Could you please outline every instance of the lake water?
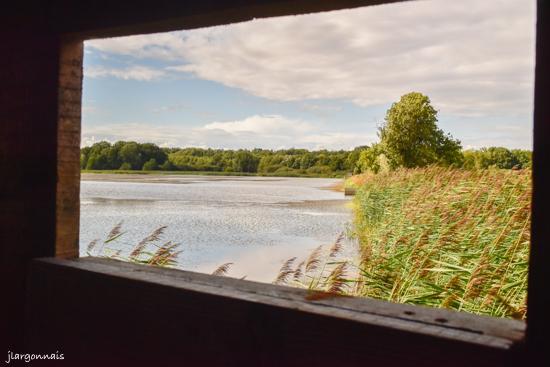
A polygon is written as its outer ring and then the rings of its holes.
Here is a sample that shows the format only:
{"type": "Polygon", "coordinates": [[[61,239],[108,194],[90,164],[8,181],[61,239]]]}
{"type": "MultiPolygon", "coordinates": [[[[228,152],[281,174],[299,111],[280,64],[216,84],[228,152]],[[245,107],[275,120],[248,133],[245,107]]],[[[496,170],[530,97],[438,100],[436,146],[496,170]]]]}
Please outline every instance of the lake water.
{"type": "Polygon", "coordinates": [[[351,222],[351,211],[342,192],[333,191],[327,187],[339,183],[336,179],[242,177],[197,176],[101,175],[88,175],[84,174],[81,183],[81,226],[80,233],[81,255],[85,257],[87,244],[95,239],[104,239],[108,233],[118,222],[123,221],[123,235],[108,245],[112,248],[127,253],[143,238],[160,226],[167,226],[162,239],[181,243],[178,268],[209,273],[225,262],[234,263],[227,276],[241,277],[246,275],[247,279],[268,282],[272,281],[284,261],[295,256],[302,260],[318,245],[330,245],[351,222]]]}

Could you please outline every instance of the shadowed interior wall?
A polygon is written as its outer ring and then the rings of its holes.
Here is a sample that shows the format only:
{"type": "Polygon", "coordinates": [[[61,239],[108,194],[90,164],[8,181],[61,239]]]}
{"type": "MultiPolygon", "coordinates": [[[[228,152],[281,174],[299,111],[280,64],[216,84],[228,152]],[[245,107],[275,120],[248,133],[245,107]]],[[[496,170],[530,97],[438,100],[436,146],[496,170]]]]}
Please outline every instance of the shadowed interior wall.
{"type": "Polygon", "coordinates": [[[0,198],[0,233],[1,239],[0,278],[2,293],[2,331],[7,333],[10,345],[20,346],[23,335],[23,324],[26,275],[29,258],[54,256],[55,225],[56,175],[57,159],[56,155],[58,62],[59,43],[57,35],[21,31],[0,34],[0,52],[2,56],[0,71],[0,198]]]}
{"type": "Polygon", "coordinates": [[[549,333],[550,327],[550,293],[548,289],[548,282],[550,278],[550,229],[549,221],[550,213],[550,69],[550,1],[540,0],[537,3],[537,26],[534,116],[533,169],[533,180],[531,246],[528,286],[527,342],[531,353],[540,355],[534,358],[550,360],[548,348],[550,339],[549,333]]]}

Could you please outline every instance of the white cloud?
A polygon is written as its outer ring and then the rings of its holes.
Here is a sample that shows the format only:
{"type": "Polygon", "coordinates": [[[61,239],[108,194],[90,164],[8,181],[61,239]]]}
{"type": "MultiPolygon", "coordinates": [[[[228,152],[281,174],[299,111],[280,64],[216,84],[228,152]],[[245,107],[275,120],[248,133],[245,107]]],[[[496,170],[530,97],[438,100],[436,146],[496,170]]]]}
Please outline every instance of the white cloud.
{"type": "Polygon", "coordinates": [[[532,106],[535,2],[522,0],[464,1],[432,0],[410,2],[325,13],[257,20],[233,25],[189,31],[92,41],[86,45],[103,52],[170,61],[167,72],[183,72],[245,90],[254,95],[281,101],[336,98],[350,100],[362,107],[393,102],[401,95],[413,90],[428,94],[437,108],[446,113],[473,116],[530,113],[532,106]]]}
{"type": "Polygon", "coordinates": [[[160,70],[143,66],[139,66],[131,66],[124,68],[108,68],[100,66],[93,66],[84,69],[85,76],[92,78],[100,78],[110,76],[120,79],[128,80],[149,81],[158,79],[162,77],[166,74],[163,70],[160,70]]]}
{"type": "Polygon", "coordinates": [[[258,115],[254,115],[243,120],[226,122],[215,122],[204,125],[204,129],[209,130],[220,130],[231,134],[250,133],[268,135],[276,135],[281,134],[285,135],[292,134],[302,134],[314,130],[314,127],[309,123],[297,120],[291,120],[279,115],[270,115],[264,116],[258,115]]]}
{"type": "Polygon", "coordinates": [[[152,142],[162,146],[187,147],[208,147],[234,149],[239,148],[264,148],[269,149],[290,148],[327,149],[351,149],[356,146],[367,144],[376,140],[375,134],[363,134],[341,133],[315,127],[307,122],[290,119],[280,115],[270,116],[254,115],[238,121],[222,122],[213,122],[195,128],[172,126],[168,127],[143,123],[109,124],[94,126],[84,126],[83,131],[82,146],[90,145],[98,141],[105,140],[113,142],[120,140],[132,140],[142,142],[152,142]]]}

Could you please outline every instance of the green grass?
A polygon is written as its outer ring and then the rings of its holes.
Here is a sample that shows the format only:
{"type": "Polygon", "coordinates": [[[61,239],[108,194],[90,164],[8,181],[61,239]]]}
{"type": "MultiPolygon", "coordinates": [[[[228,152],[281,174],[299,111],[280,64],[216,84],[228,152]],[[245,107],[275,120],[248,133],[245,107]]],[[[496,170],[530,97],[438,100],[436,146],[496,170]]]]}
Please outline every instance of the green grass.
{"type": "Polygon", "coordinates": [[[248,176],[271,177],[293,177],[316,178],[341,178],[345,176],[345,172],[337,172],[330,174],[328,174],[294,173],[296,172],[284,173],[273,173],[265,174],[241,172],[202,171],[166,171],[154,170],[150,171],[136,170],[81,170],[81,173],[106,174],[135,174],[158,175],[191,175],[214,176],[248,176]]]}
{"type": "Polygon", "coordinates": [[[354,261],[340,261],[326,257],[323,266],[333,270],[297,278],[295,283],[313,289],[328,291],[333,286],[337,267],[346,267],[348,275],[339,268],[337,293],[386,300],[394,302],[446,308],[500,317],[526,318],[526,305],[531,199],[531,170],[493,170],[473,171],[432,167],[421,169],[402,169],[388,173],[355,177],[354,182],[359,189],[353,203],[355,213],[353,234],[359,241],[360,253],[354,261]]]}

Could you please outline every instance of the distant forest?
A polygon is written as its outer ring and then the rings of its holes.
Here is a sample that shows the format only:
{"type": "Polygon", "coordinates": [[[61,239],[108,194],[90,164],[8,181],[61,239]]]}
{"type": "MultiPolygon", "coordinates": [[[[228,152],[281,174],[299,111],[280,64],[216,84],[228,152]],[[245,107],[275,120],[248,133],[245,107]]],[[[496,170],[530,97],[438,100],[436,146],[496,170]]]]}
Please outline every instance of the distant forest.
{"type": "MultiPolygon", "coordinates": [[[[349,173],[361,173],[368,169],[374,147],[362,146],[349,151],[345,150],[333,151],[323,150],[311,151],[304,149],[269,150],[263,149],[246,150],[242,149],[236,150],[192,148],[162,148],[152,143],[143,143],[120,141],[113,144],[104,141],[81,149],[80,163],[83,170],[91,170],[192,171],[238,173],[285,176],[298,176],[302,175],[319,176],[342,176],[349,173]]],[[[483,169],[492,167],[504,169],[516,169],[529,168],[531,164],[531,151],[492,147],[475,150],[463,150],[458,158],[454,159],[452,165],[459,168],[472,169],[483,169]]]]}

